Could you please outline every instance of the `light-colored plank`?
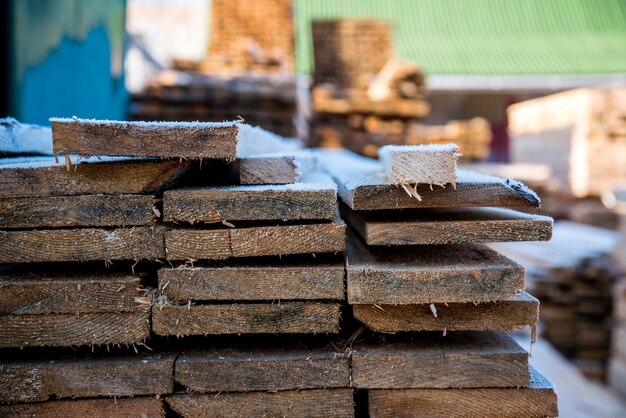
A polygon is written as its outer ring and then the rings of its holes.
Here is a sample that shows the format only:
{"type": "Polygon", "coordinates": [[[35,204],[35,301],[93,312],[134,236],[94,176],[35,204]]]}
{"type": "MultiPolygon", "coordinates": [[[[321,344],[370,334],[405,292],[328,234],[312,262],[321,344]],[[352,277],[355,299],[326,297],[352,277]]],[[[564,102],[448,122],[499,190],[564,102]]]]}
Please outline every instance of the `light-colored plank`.
{"type": "Polygon", "coordinates": [[[335,333],[339,332],[340,305],[331,303],[297,302],[286,302],[282,303],[200,305],[192,306],[156,305],[152,307],[152,331],[159,335],[174,335],[178,336],[195,335],[280,333],[284,334],[303,333],[335,333]]]}
{"type": "Polygon", "coordinates": [[[239,159],[240,183],[249,185],[278,184],[287,184],[300,182],[307,175],[316,170],[317,166],[317,161],[314,154],[303,151],[292,153],[262,154],[239,159]]]}
{"type": "Polygon", "coordinates": [[[552,234],[553,219],[546,216],[528,214],[508,209],[492,208],[473,208],[419,209],[399,211],[379,211],[373,212],[355,211],[342,204],[340,208],[342,218],[358,231],[368,245],[418,245],[493,242],[550,241],[552,234]]]}
{"type": "Polygon", "coordinates": [[[461,156],[457,152],[459,148],[453,144],[426,144],[413,146],[403,145],[389,145],[381,147],[378,151],[378,155],[382,163],[384,171],[390,184],[420,184],[437,185],[441,187],[449,184],[456,185],[457,175],[457,159],[461,156]]]}

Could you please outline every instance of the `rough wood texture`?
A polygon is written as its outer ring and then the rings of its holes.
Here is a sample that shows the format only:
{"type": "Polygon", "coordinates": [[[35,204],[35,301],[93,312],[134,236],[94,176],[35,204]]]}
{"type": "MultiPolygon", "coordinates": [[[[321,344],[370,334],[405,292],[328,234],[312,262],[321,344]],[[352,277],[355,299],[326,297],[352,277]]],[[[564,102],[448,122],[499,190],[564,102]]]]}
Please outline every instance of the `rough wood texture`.
{"type": "Polygon", "coordinates": [[[422,199],[421,201],[407,194],[402,188],[392,184],[388,181],[379,162],[347,151],[322,151],[318,156],[322,169],[330,175],[338,186],[338,193],[342,201],[352,209],[358,210],[443,207],[537,207],[541,204],[538,196],[520,182],[458,169],[457,174],[456,189],[450,186],[444,188],[435,187],[431,190],[430,185],[418,185],[415,189],[422,199]]]}
{"type": "Polygon", "coordinates": [[[321,299],[344,300],[344,264],[340,262],[330,264],[310,263],[305,264],[283,263],[274,262],[273,265],[264,264],[238,265],[218,267],[200,267],[162,268],[158,273],[158,286],[161,293],[174,301],[183,302],[190,300],[303,300],[321,299]]]}
{"type": "Polygon", "coordinates": [[[353,389],[330,389],[326,390],[316,389],[312,390],[270,392],[227,393],[203,395],[191,394],[167,396],[166,401],[171,408],[185,418],[234,417],[245,417],[270,416],[294,418],[306,417],[315,418],[319,417],[348,418],[354,416],[353,389]]]}
{"type": "Polygon", "coordinates": [[[510,337],[502,333],[478,332],[476,333],[456,333],[445,336],[428,334],[419,334],[414,336],[394,339],[387,338],[387,343],[362,343],[353,347],[352,358],[352,368],[353,386],[357,388],[378,389],[423,388],[464,388],[487,387],[529,387],[528,353],[523,349],[510,337]]]}
{"type": "Polygon", "coordinates": [[[0,263],[46,262],[57,261],[121,260],[138,259],[156,259],[165,257],[164,238],[165,228],[157,226],[152,227],[121,228],[113,229],[97,229],[93,228],[77,229],[23,230],[15,231],[0,231],[0,263]]]}
{"type": "Polygon", "coordinates": [[[535,370],[531,368],[531,386],[527,388],[501,388],[425,389],[381,390],[368,390],[368,397],[369,416],[373,418],[442,417],[482,418],[487,417],[498,418],[502,417],[511,418],[541,418],[558,417],[557,396],[550,382],[535,370]]]}
{"type": "Polygon", "coordinates": [[[290,185],[258,186],[233,186],[171,190],[164,193],[163,212],[164,222],[216,222],[225,221],[269,220],[336,219],[336,187],[330,178],[322,174],[310,175],[301,183],[290,185]]]}
{"type": "Polygon", "coordinates": [[[350,387],[350,373],[349,358],[346,352],[331,347],[321,348],[279,348],[275,347],[230,347],[202,352],[180,354],[175,367],[175,381],[193,392],[241,392],[350,387]]]}
{"type": "Polygon", "coordinates": [[[341,204],[341,216],[356,229],[369,245],[415,245],[448,244],[484,242],[549,241],[552,235],[553,218],[544,216],[532,215],[512,210],[491,208],[440,209],[392,211],[362,212],[354,211],[341,204]]]}
{"type": "Polygon", "coordinates": [[[53,418],[66,417],[99,418],[105,417],[112,418],[156,418],[165,417],[165,412],[163,408],[163,400],[152,397],[117,398],[113,399],[82,399],[6,405],[0,405],[0,416],[19,418],[53,418]]]}
{"type": "Polygon", "coordinates": [[[34,314],[0,315],[0,348],[43,347],[63,347],[108,344],[130,344],[142,342],[147,338],[150,332],[150,310],[142,311],[120,312],[73,314],[34,314]]]}
{"type": "Polygon", "coordinates": [[[421,246],[417,252],[413,247],[399,247],[395,248],[381,247],[376,248],[368,247],[357,237],[350,233],[347,257],[347,295],[349,304],[412,304],[435,303],[484,302],[499,300],[521,293],[525,288],[524,269],[513,261],[482,245],[421,246]]]}
{"type": "Polygon", "coordinates": [[[346,226],[342,221],[333,223],[237,228],[207,230],[193,229],[173,229],[166,232],[165,242],[167,253],[167,258],[171,260],[200,259],[223,259],[233,257],[246,257],[293,254],[343,252],[345,248],[345,234],[346,226]]]}
{"type": "Polygon", "coordinates": [[[156,218],[153,196],[148,195],[84,195],[80,196],[68,196],[0,199],[0,228],[6,229],[21,228],[38,228],[84,226],[130,226],[147,225],[155,222],[156,218]]]}
{"type": "Polygon", "coordinates": [[[121,274],[103,274],[72,276],[50,275],[15,275],[5,274],[0,276],[0,314],[38,314],[61,313],[123,312],[136,310],[140,306],[136,299],[141,297],[146,293],[141,289],[142,283],[141,277],[121,274]]]}
{"type": "Polygon", "coordinates": [[[62,157],[57,164],[53,157],[29,157],[0,161],[0,198],[56,196],[102,194],[137,194],[152,193],[172,183],[190,168],[191,163],[187,161],[171,160],[142,160],[118,158],[119,159],[103,158],[101,162],[95,157],[84,160],[68,169],[62,157]]]}
{"type": "Polygon", "coordinates": [[[240,179],[240,184],[287,184],[299,182],[308,174],[316,169],[317,161],[313,153],[300,152],[292,154],[268,154],[250,157],[241,159],[239,163],[240,179]]]}
{"type": "Polygon", "coordinates": [[[521,327],[535,325],[539,318],[539,300],[526,293],[500,301],[477,304],[473,303],[443,303],[435,305],[436,317],[429,304],[395,305],[353,305],[353,316],[373,331],[394,333],[399,332],[431,331],[506,331],[521,327]]]}
{"type": "Polygon", "coordinates": [[[426,184],[443,186],[447,184],[456,184],[457,174],[457,160],[461,155],[457,153],[458,146],[451,144],[446,145],[431,144],[427,145],[405,146],[386,145],[377,151],[388,179],[393,184],[426,184]]]}
{"type": "Polygon", "coordinates": [[[111,356],[104,358],[91,358],[24,361],[0,361],[0,402],[29,402],[44,401],[53,396],[57,398],[71,398],[152,395],[173,393],[173,375],[174,355],[153,355],[111,356]]]}
{"type": "Polygon", "coordinates": [[[299,302],[287,302],[281,303],[217,305],[205,305],[189,306],[155,305],[152,310],[152,323],[153,331],[159,335],[200,335],[223,334],[291,333],[335,333],[339,332],[340,308],[339,304],[325,303],[299,302]]]}

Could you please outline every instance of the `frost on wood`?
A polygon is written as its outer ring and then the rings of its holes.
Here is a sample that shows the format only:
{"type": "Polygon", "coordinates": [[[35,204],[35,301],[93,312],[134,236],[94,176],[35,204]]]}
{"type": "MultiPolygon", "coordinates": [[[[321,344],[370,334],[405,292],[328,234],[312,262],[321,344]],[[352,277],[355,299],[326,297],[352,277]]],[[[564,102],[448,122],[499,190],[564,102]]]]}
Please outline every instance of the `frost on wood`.
{"type": "Polygon", "coordinates": [[[0,118],[0,153],[17,154],[33,154],[52,155],[52,133],[50,128],[36,125],[22,124],[12,118],[9,117],[5,118],[0,118]]]}
{"type": "Polygon", "coordinates": [[[447,184],[455,184],[457,177],[456,170],[457,160],[461,155],[457,153],[458,146],[451,144],[444,145],[434,144],[412,146],[385,146],[379,149],[379,157],[382,162],[385,173],[392,184],[426,184],[443,186],[447,184]]]}

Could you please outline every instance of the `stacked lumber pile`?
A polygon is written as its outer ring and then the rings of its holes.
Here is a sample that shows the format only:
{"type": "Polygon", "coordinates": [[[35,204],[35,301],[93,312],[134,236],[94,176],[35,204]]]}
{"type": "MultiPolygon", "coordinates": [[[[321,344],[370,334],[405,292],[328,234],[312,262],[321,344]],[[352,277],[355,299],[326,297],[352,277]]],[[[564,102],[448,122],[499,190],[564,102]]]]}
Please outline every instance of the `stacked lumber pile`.
{"type": "Polygon", "coordinates": [[[541,300],[541,334],[578,367],[588,377],[597,380],[604,380],[606,376],[612,330],[612,318],[613,287],[624,275],[624,271],[611,256],[619,239],[615,232],[599,228],[566,221],[557,221],[554,227],[554,239],[548,243],[523,243],[495,244],[491,246],[526,267],[529,290],[541,300]]]}
{"type": "Polygon", "coordinates": [[[511,161],[516,162],[544,163],[551,166],[555,178],[559,180],[563,190],[577,197],[598,196],[626,181],[626,112],[623,107],[626,100],[626,89],[618,88],[613,90],[595,89],[578,89],[515,104],[508,109],[509,127],[511,142],[511,161]]]}
{"type": "MultiPolygon", "coordinates": [[[[624,273],[623,277],[615,283],[613,290],[613,315],[611,347],[611,355],[609,365],[608,376],[610,384],[619,392],[626,397],[626,273],[624,273]]],[[[619,265],[626,272],[626,189],[620,188],[603,196],[603,201],[619,216],[619,240],[613,252],[613,258],[619,265]]]]}
{"type": "Polygon", "coordinates": [[[375,333],[363,341],[357,340],[352,353],[352,379],[354,387],[367,392],[369,416],[557,416],[556,396],[549,382],[528,365],[528,353],[504,332],[527,326],[534,327],[538,319],[539,301],[525,292],[524,269],[516,263],[480,243],[495,241],[549,240],[552,232],[552,219],[523,213],[503,207],[537,207],[539,202],[536,195],[521,183],[456,169],[458,147],[454,145],[437,146],[429,145],[412,147],[389,146],[381,148],[379,162],[345,151],[322,151],[321,165],[337,183],[342,216],[350,226],[347,255],[347,297],[355,318],[375,333]]]}

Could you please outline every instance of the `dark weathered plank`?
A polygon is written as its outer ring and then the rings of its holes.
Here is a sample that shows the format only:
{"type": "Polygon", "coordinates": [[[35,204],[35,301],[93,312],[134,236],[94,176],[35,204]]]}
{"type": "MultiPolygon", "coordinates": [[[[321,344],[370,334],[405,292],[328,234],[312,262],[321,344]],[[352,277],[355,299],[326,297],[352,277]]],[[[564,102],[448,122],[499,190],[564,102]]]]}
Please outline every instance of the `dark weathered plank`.
{"type": "Polygon", "coordinates": [[[27,402],[44,401],[53,396],[57,398],[73,398],[151,395],[173,393],[173,373],[174,355],[153,355],[111,356],[104,358],[92,358],[15,361],[0,361],[0,402],[27,402]]]}
{"type": "Polygon", "coordinates": [[[508,209],[485,208],[421,209],[409,209],[401,211],[379,211],[373,212],[355,211],[342,204],[340,208],[342,218],[358,231],[369,245],[417,245],[485,242],[548,241],[552,235],[553,219],[549,217],[524,213],[508,209]]]}
{"type": "Polygon", "coordinates": [[[302,183],[285,185],[233,186],[169,190],[164,193],[163,210],[164,222],[213,222],[228,221],[326,219],[331,220],[336,218],[336,186],[327,176],[320,174],[308,176],[302,183]]]}
{"type": "Polygon", "coordinates": [[[90,228],[78,229],[19,230],[13,231],[0,231],[0,263],[68,261],[111,260],[146,259],[165,258],[164,237],[165,228],[158,226],[146,227],[103,229],[90,228]]]}
{"type": "Polygon", "coordinates": [[[432,306],[428,304],[390,305],[353,305],[353,311],[354,317],[371,329],[377,332],[385,332],[442,331],[506,331],[521,327],[535,325],[539,318],[539,300],[526,293],[503,300],[476,304],[471,302],[461,303],[439,303],[434,305],[434,312],[432,306]]]}
{"type": "Polygon", "coordinates": [[[0,199],[0,229],[87,226],[133,226],[153,224],[156,220],[156,210],[154,206],[154,198],[149,195],[84,195],[80,196],[66,196],[23,198],[10,198],[0,199]]]}
{"type": "Polygon", "coordinates": [[[72,314],[34,314],[0,315],[0,348],[43,347],[61,347],[109,344],[130,344],[144,341],[148,336],[150,332],[149,310],[139,310],[132,312],[119,312],[72,314]]]}
{"type": "Polygon", "coordinates": [[[152,323],[153,331],[159,335],[182,335],[241,334],[274,333],[335,333],[339,332],[340,308],[339,304],[304,302],[287,302],[283,303],[181,306],[165,305],[155,305],[152,310],[152,323]]]}
{"type": "Polygon", "coordinates": [[[167,251],[167,258],[171,260],[200,259],[223,259],[233,257],[247,257],[292,254],[340,252],[345,251],[345,224],[341,222],[299,225],[270,226],[205,230],[197,229],[174,229],[167,231],[165,240],[167,251]]]}
{"type": "Polygon", "coordinates": [[[294,153],[264,154],[243,158],[239,161],[240,181],[241,184],[286,184],[295,183],[301,181],[304,176],[316,169],[317,163],[314,154],[302,151],[294,153]]]}
{"type": "Polygon", "coordinates": [[[213,349],[204,352],[182,353],[177,360],[175,367],[175,380],[193,392],[233,392],[266,391],[350,387],[350,375],[349,358],[345,351],[330,347],[322,348],[314,348],[240,347],[232,347],[213,349]]]}
{"type": "Polygon", "coordinates": [[[529,417],[538,418],[554,417],[558,416],[557,396],[550,382],[535,370],[531,368],[531,386],[527,388],[474,388],[452,389],[411,389],[389,390],[368,390],[368,397],[369,417],[380,418],[391,417],[395,418],[424,417],[453,417],[476,418],[490,417],[523,418],[529,417]]]}
{"type": "Polygon", "coordinates": [[[156,418],[165,417],[163,400],[153,396],[147,397],[121,398],[83,399],[52,401],[20,404],[0,405],[0,416],[19,418],[54,418],[65,417],[98,418],[106,417],[111,418],[156,418]]]}
{"type": "Polygon", "coordinates": [[[191,300],[305,300],[324,299],[341,300],[345,299],[344,278],[344,263],[338,262],[329,264],[313,263],[281,263],[277,261],[272,265],[262,264],[225,266],[221,267],[198,267],[162,268],[158,273],[159,291],[170,299],[180,302],[191,300]]]}
{"type": "Polygon", "coordinates": [[[372,389],[433,388],[515,387],[529,387],[528,353],[523,349],[510,337],[503,333],[482,332],[470,333],[461,332],[447,335],[421,333],[411,337],[393,338],[388,337],[385,343],[368,342],[353,346],[352,359],[352,374],[354,387],[372,389]]]}
{"type": "Polygon", "coordinates": [[[32,314],[110,312],[123,312],[136,310],[140,306],[136,299],[144,296],[145,291],[141,289],[142,285],[141,277],[121,274],[102,274],[69,276],[53,275],[18,275],[2,274],[0,278],[0,314],[32,314]]]}
{"type": "Polygon", "coordinates": [[[482,245],[421,246],[417,251],[414,247],[368,247],[357,237],[350,233],[347,257],[347,295],[349,304],[406,304],[472,302],[486,302],[500,300],[518,294],[525,288],[524,269],[513,261],[482,245]]]}
{"type": "Polygon", "coordinates": [[[25,157],[0,161],[0,198],[56,196],[102,194],[137,194],[152,193],[166,187],[191,168],[191,163],[187,161],[171,160],[141,160],[126,158],[104,158],[100,160],[95,157],[81,160],[77,165],[73,159],[69,171],[63,158],[56,163],[54,157],[25,157]]]}
{"type": "Polygon", "coordinates": [[[431,188],[428,184],[417,185],[415,190],[422,200],[409,195],[399,186],[391,184],[384,173],[380,162],[343,150],[341,151],[322,151],[318,158],[323,169],[333,177],[338,187],[338,193],[343,202],[354,210],[451,207],[538,207],[540,203],[539,197],[522,183],[511,179],[504,179],[460,169],[457,172],[456,188],[451,186],[431,188]]]}
{"type": "Polygon", "coordinates": [[[166,401],[171,408],[185,418],[234,417],[258,417],[263,416],[295,418],[315,418],[322,417],[343,418],[354,417],[353,389],[313,389],[311,390],[268,392],[226,393],[205,395],[191,394],[167,396],[166,401]]]}

